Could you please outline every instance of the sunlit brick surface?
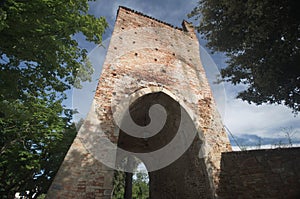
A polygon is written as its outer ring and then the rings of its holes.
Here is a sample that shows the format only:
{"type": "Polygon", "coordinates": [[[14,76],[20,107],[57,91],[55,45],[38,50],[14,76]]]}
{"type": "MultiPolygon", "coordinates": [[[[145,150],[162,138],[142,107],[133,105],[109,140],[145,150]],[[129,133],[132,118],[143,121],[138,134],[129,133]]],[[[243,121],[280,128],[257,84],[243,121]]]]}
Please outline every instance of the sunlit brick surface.
{"type": "MultiPolygon", "coordinates": [[[[189,115],[199,136],[199,144],[206,142],[206,157],[197,157],[198,153],[193,158],[200,159],[205,164],[201,165],[202,173],[198,178],[207,178],[205,182],[209,183],[209,192],[205,185],[198,184],[195,188],[201,190],[196,197],[209,198],[214,197],[219,181],[221,153],[227,151],[231,151],[231,146],[222,124],[200,59],[199,46],[193,27],[188,22],[183,22],[183,29],[175,28],[170,25],[120,6],[108,51],[94,99],[96,110],[96,116],[101,124],[101,128],[95,128],[109,138],[111,142],[117,144],[119,134],[115,132],[115,125],[112,113],[124,97],[131,95],[140,90],[146,88],[154,92],[161,88],[172,94],[189,115]]],[[[47,198],[110,198],[112,187],[113,170],[105,166],[94,157],[83,143],[81,137],[84,133],[84,128],[92,128],[89,124],[94,118],[88,117],[68,153],[48,193],[47,198]]],[[[194,185],[190,180],[195,181],[195,176],[186,176],[186,181],[175,182],[173,187],[162,181],[161,185],[167,186],[171,189],[175,189],[179,184],[194,185]]],[[[184,159],[173,168],[182,168],[177,165],[188,166],[182,164],[184,159]]],[[[168,170],[162,174],[168,174],[168,170]]],[[[157,184],[153,186],[161,186],[157,184]]]]}

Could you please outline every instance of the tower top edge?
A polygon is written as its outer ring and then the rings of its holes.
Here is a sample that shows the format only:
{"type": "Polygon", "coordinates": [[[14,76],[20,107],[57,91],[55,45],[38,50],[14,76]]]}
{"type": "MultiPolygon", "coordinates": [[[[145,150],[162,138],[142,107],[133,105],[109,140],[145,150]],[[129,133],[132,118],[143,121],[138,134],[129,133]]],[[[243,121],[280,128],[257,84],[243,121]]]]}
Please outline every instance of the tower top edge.
{"type": "Polygon", "coordinates": [[[194,28],[192,27],[192,23],[189,23],[187,21],[183,20],[182,25],[182,29],[181,27],[177,27],[171,24],[160,20],[150,16],[143,13],[129,8],[124,6],[119,6],[119,8],[117,12],[117,17],[120,11],[130,12],[143,17],[150,19],[165,25],[171,27],[171,28],[179,30],[184,32],[188,32],[193,31],[194,33],[194,28]],[[191,29],[187,29],[185,25],[188,23],[189,25],[191,29]]]}

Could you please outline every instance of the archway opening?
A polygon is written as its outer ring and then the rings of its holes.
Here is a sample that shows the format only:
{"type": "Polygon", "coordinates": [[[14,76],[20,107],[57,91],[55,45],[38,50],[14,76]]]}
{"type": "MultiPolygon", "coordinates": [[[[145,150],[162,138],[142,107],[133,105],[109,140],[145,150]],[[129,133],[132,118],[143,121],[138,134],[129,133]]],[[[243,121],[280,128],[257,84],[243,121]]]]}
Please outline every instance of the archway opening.
{"type": "MultiPolygon", "coordinates": [[[[148,199],[149,197],[149,175],[147,170],[144,164],[139,159],[135,158],[130,160],[128,160],[132,162],[129,164],[134,164],[134,171],[132,172],[126,172],[118,170],[115,170],[113,183],[114,183],[113,197],[111,198],[116,199],[148,199]]],[[[128,159],[127,159],[123,162],[127,164],[128,159]]]]}
{"type": "MultiPolygon", "coordinates": [[[[145,167],[149,169],[149,198],[212,198],[213,194],[209,180],[204,159],[199,153],[203,142],[199,138],[198,133],[193,121],[187,112],[182,108],[180,104],[168,95],[162,92],[157,92],[144,95],[133,102],[129,108],[130,115],[135,124],[143,127],[148,125],[152,122],[149,116],[149,110],[153,105],[158,104],[164,107],[167,117],[163,128],[156,134],[148,138],[135,137],[131,134],[120,129],[118,143],[118,147],[134,154],[145,154],[160,150],[172,142],[172,141],[178,133],[182,133],[179,145],[189,144],[184,152],[177,158],[168,164],[156,170],[150,170],[153,160],[158,165],[160,160],[154,158],[150,161],[145,159],[140,160],[145,163],[145,167]],[[190,143],[186,141],[187,134],[196,133],[196,135],[190,143]],[[179,132],[179,126],[183,124],[184,126],[183,132],[179,132]],[[183,117],[186,120],[182,121],[183,117]]],[[[121,166],[125,163],[128,167],[131,163],[132,156],[124,157],[122,153],[117,154],[117,164],[121,166]]],[[[133,170],[126,173],[129,181],[133,179],[133,170]]],[[[173,152],[163,154],[166,159],[171,156],[173,152]]],[[[132,192],[131,195],[125,197],[132,198],[132,192]]],[[[173,151],[177,153],[177,149],[173,151]]],[[[124,189],[126,188],[124,181],[124,189]]]]}

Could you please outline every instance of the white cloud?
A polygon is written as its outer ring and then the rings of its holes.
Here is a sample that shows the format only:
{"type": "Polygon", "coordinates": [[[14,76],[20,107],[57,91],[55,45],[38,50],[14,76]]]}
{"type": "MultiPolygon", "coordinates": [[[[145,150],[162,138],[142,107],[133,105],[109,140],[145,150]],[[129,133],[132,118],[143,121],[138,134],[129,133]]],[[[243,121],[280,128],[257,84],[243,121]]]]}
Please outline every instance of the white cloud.
{"type": "Polygon", "coordinates": [[[261,137],[278,137],[280,132],[283,127],[293,127],[295,130],[300,129],[299,118],[294,116],[291,111],[291,110],[281,105],[265,105],[257,106],[253,104],[249,104],[241,100],[233,99],[233,96],[229,96],[226,105],[226,112],[224,122],[226,126],[230,129],[232,133],[236,135],[247,134],[253,134],[258,135],[261,137]]]}
{"type": "MultiPolygon", "coordinates": [[[[201,60],[206,72],[206,74],[212,89],[218,109],[225,124],[236,137],[244,134],[255,135],[262,137],[275,138],[284,137],[284,133],[282,132],[282,128],[291,127],[299,133],[294,133],[294,138],[300,139],[300,127],[299,116],[295,117],[291,110],[282,105],[272,105],[266,104],[258,106],[235,98],[238,92],[247,88],[247,86],[243,85],[234,86],[228,83],[215,84],[218,75],[220,75],[219,70],[211,56],[203,47],[200,47],[201,60]]],[[[214,56],[214,58],[219,58],[218,62],[223,64],[224,68],[225,59],[223,55],[219,53],[219,56],[214,56]]]]}

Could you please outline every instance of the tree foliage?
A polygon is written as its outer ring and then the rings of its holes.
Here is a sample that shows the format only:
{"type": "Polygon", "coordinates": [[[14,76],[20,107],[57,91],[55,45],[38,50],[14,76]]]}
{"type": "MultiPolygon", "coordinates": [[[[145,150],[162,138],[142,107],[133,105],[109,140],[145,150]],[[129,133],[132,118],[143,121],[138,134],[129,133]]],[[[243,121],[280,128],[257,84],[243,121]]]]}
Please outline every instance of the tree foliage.
{"type": "MultiPolygon", "coordinates": [[[[148,199],[149,197],[149,179],[147,173],[141,172],[136,172],[133,178],[132,185],[132,199],[148,199]]],[[[122,199],[124,198],[125,190],[125,172],[119,171],[115,171],[114,180],[114,188],[113,199],[122,199]]]]}
{"type": "Polygon", "coordinates": [[[132,192],[133,192],[132,198],[135,199],[148,199],[149,197],[149,179],[147,173],[139,172],[135,174],[137,175],[136,176],[133,180],[133,188],[132,192]]]}
{"type": "Polygon", "coordinates": [[[200,22],[196,29],[208,40],[207,46],[214,52],[217,51],[225,52],[228,57],[228,66],[220,72],[223,79],[234,84],[243,84],[247,85],[247,89],[239,93],[237,97],[249,102],[253,102],[257,104],[268,103],[283,104],[292,109],[296,114],[300,109],[300,53],[300,34],[300,19],[298,13],[300,5],[298,0],[284,0],[280,1],[270,0],[259,0],[261,1],[249,0],[238,1],[232,0],[200,0],[199,3],[189,15],[189,17],[194,17],[200,22]]]}
{"type": "Polygon", "coordinates": [[[84,35],[86,40],[97,44],[101,44],[102,35],[107,25],[105,18],[96,18],[88,13],[88,0],[61,1],[43,0],[33,0],[29,1],[17,0],[0,0],[0,138],[0,147],[1,151],[0,164],[0,190],[1,198],[12,198],[15,192],[28,190],[33,191],[46,192],[49,185],[61,162],[63,157],[76,133],[75,127],[69,123],[73,112],[63,107],[62,102],[66,98],[65,91],[73,86],[80,87],[80,82],[89,80],[92,72],[91,65],[86,61],[87,53],[86,49],[81,48],[75,38],[76,33],[84,35]]]}
{"type": "Polygon", "coordinates": [[[63,109],[60,101],[46,101],[42,99],[33,98],[29,103],[24,104],[19,101],[9,104],[5,101],[1,102],[1,106],[7,106],[4,113],[5,117],[0,117],[0,128],[1,138],[0,145],[1,149],[0,166],[0,195],[4,198],[11,198],[17,192],[21,192],[30,191],[29,196],[34,194],[37,196],[41,193],[46,193],[48,188],[76,134],[76,130],[75,125],[68,125],[70,117],[70,112],[66,112],[64,117],[60,116],[63,109]]]}
{"type": "Polygon", "coordinates": [[[125,188],[125,172],[117,170],[114,172],[113,187],[114,185],[113,194],[113,199],[122,199],[124,198],[125,188]]]}
{"type": "Polygon", "coordinates": [[[64,131],[61,138],[54,141],[50,142],[47,147],[43,147],[41,151],[41,159],[40,157],[41,162],[40,167],[43,169],[39,173],[35,174],[34,178],[31,178],[28,184],[30,185],[29,190],[32,190],[31,194],[34,193],[38,193],[34,196],[36,197],[43,193],[46,194],[65,156],[77,133],[76,128],[74,123],[64,128],[64,131]]]}

